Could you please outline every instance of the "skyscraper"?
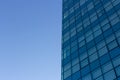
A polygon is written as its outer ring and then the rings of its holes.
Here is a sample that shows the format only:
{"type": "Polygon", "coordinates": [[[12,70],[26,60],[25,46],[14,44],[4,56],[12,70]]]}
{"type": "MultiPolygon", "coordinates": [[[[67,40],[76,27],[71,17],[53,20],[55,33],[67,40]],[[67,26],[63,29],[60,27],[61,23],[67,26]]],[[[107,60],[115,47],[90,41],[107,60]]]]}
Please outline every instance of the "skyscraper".
{"type": "Polygon", "coordinates": [[[62,20],[62,67],[62,71],[61,76],[62,74],[62,80],[120,80],[120,0],[63,0],[63,8],[62,15],[63,13],[62,20]]]}

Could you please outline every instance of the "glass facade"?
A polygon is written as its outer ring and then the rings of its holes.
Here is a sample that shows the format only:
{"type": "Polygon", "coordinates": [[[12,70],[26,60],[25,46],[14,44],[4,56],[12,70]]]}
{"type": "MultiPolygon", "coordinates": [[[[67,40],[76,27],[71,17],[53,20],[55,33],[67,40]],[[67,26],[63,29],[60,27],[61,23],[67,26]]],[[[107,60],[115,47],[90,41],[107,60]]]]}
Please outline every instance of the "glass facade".
{"type": "Polygon", "coordinates": [[[63,0],[63,8],[62,15],[63,13],[62,20],[62,66],[61,64],[62,69],[61,74],[62,76],[61,80],[120,80],[120,0],[63,0]]]}

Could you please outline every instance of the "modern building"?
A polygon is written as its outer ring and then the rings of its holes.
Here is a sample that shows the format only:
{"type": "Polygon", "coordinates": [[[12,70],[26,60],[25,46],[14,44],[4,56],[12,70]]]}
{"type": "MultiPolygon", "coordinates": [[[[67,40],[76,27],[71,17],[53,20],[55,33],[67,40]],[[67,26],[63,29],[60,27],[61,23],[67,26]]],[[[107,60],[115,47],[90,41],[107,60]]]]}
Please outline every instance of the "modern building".
{"type": "Polygon", "coordinates": [[[120,80],[120,0],[63,0],[63,3],[62,30],[62,72],[61,70],[62,79],[60,80],[120,80]]]}

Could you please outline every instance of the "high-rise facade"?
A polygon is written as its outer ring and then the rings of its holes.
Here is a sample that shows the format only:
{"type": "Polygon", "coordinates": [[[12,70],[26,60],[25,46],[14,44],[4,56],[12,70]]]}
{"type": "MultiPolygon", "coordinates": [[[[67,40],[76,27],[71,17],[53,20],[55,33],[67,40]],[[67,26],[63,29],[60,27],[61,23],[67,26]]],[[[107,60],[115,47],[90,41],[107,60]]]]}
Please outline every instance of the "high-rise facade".
{"type": "Polygon", "coordinates": [[[62,80],[120,80],[120,0],[63,0],[63,8],[62,15],[63,13],[62,20],[62,67],[62,71],[61,76],[62,74],[62,80]]]}

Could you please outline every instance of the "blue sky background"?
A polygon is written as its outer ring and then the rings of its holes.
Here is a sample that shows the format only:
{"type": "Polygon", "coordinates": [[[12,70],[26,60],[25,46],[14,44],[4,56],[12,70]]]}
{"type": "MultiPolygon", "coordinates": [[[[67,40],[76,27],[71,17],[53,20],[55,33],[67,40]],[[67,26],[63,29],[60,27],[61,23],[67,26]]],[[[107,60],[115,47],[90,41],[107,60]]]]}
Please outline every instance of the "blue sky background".
{"type": "Polygon", "coordinates": [[[61,4],[62,0],[0,0],[0,80],[60,80],[61,55],[61,28],[61,4]]]}

